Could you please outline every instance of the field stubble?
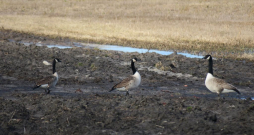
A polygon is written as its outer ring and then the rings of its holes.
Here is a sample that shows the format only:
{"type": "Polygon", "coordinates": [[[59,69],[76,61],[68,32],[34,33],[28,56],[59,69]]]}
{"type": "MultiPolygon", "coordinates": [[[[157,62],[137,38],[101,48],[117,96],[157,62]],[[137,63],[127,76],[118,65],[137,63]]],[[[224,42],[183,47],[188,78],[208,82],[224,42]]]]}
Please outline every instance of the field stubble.
{"type": "Polygon", "coordinates": [[[159,0],[137,1],[133,0],[129,1],[120,0],[114,1],[104,1],[100,0],[92,1],[81,0],[71,1],[57,0],[53,2],[48,0],[41,1],[21,0],[9,0],[11,1],[0,0],[0,26],[6,29],[8,29],[41,35],[48,35],[52,37],[66,37],[80,41],[107,44],[113,44],[136,47],[148,48],[185,50],[192,51],[204,51],[208,53],[217,52],[212,55],[225,55],[224,52],[227,51],[227,57],[237,54],[239,58],[244,58],[253,59],[253,55],[246,54],[245,51],[253,47],[254,21],[254,12],[253,1],[248,1],[226,0],[218,1],[214,0],[210,1],[202,1],[198,0],[190,1],[185,0],[181,1],[173,0],[159,0]]]}

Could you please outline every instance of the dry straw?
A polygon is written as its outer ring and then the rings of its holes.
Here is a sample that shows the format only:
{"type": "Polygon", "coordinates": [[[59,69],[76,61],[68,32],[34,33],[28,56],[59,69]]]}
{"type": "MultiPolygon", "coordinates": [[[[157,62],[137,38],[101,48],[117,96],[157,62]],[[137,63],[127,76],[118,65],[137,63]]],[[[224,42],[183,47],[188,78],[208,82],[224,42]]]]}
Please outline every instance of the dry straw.
{"type": "Polygon", "coordinates": [[[242,53],[247,48],[252,48],[254,43],[254,1],[248,0],[241,1],[237,0],[153,0],[99,0],[43,0],[39,1],[35,0],[0,0],[0,26],[9,29],[42,35],[48,35],[54,37],[67,37],[88,42],[92,42],[106,44],[115,44],[147,48],[189,50],[190,51],[222,52],[227,51],[229,52],[234,51],[242,53]]]}

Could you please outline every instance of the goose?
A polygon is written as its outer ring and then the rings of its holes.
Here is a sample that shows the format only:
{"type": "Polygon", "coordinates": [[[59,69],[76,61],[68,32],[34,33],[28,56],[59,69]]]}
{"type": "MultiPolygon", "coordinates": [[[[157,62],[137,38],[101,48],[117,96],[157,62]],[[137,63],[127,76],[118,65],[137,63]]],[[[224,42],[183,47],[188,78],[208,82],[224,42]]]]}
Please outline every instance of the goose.
{"type": "Polygon", "coordinates": [[[219,97],[221,93],[224,93],[235,92],[239,94],[240,94],[240,93],[235,86],[232,85],[223,80],[213,76],[213,63],[212,56],[210,55],[206,55],[206,56],[202,58],[204,59],[208,59],[209,61],[208,70],[209,68],[205,81],[205,85],[210,91],[218,94],[219,97]]]}
{"type": "Polygon", "coordinates": [[[45,90],[46,94],[49,94],[50,92],[50,90],[48,89],[55,87],[56,83],[57,85],[58,79],[59,78],[55,68],[55,66],[57,62],[62,62],[57,58],[55,58],[52,63],[53,67],[53,74],[50,76],[48,76],[36,82],[35,87],[34,85],[33,89],[40,88],[46,89],[45,90]]]}
{"type": "Polygon", "coordinates": [[[139,73],[136,69],[134,65],[135,62],[139,60],[137,58],[133,58],[131,61],[131,66],[133,73],[133,75],[131,75],[127,78],[123,80],[119,83],[118,83],[112,87],[112,88],[109,92],[113,91],[114,90],[122,91],[126,91],[126,95],[129,95],[129,92],[127,92],[131,89],[135,88],[139,86],[141,82],[141,77],[139,73]]]}

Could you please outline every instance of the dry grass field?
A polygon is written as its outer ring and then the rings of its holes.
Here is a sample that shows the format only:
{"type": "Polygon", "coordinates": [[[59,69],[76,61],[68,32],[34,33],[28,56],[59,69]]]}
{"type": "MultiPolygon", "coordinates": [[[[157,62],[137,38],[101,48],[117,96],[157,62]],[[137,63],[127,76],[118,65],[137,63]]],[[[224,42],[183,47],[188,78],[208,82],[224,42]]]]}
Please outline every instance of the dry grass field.
{"type": "MultiPolygon", "coordinates": [[[[48,35],[54,37],[67,37],[86,42],[91,42],[105,44],[114,44],[147,48],[154,48],[166,50],[171,49],[194,51],[218,52],[226,51],[232,53],[242,53],[247,49],[254,48],[254,1],[250,0],[245,0],[241,1],[237,0],[127,0],[53,0],[0,0],[0,27],[13,30],[42,35],[48,35]]],[[[248,57],[252,58],[253,56],[246,54],[237,57],[248,57]]]]}

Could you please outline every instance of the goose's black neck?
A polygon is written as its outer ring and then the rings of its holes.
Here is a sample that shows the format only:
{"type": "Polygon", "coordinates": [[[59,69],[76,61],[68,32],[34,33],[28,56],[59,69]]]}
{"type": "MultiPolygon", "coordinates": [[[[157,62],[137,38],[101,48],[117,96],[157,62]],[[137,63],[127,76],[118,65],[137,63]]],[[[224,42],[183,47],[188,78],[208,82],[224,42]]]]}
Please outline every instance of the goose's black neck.
{"type": "Polygon", "coordinates": [[[131,61],[131,67],[134,75],[136,73],[136,69],[134,65],[134,63],[135,62],[131,61]]]}
{"type": "Polygon", "coordinates": [[[210,56],[209,63],[208,68],[209,66],[209,74],[210,72],[213,76],[213,63],[212,56],[210,56]]]}
{"type": "Polygon", "coordinates": [[[52,65],[53,65],[53,75],[56,71],[55,67],[56,63],[55,59],[54,58],[52,65]]]}

